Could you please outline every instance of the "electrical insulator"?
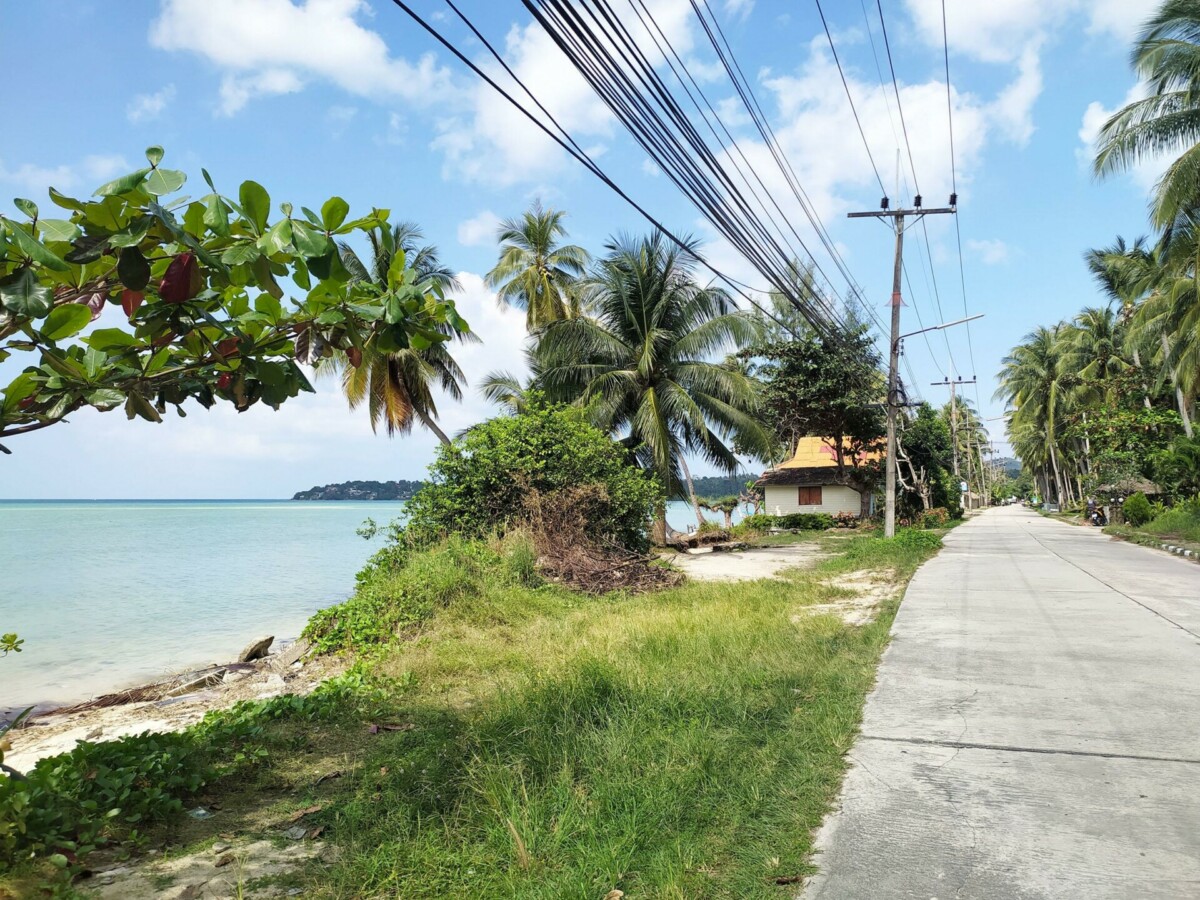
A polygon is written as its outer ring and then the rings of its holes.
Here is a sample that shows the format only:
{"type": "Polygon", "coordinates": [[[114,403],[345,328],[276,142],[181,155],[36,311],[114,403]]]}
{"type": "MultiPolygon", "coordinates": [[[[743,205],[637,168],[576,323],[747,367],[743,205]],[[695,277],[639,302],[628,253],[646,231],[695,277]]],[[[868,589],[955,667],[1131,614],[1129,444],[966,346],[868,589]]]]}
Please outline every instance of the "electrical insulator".
{"type": "Polygon", "coordinates": [[[920,208],[922,205],[922,195],[919,194],[914,197],[914,203],[915,207],[920,208]]]}
{"type": "Polygon", "coordinates": [[[956,192],[950,195],[950,207],[956,207],[957,205],[958,196],[956,192]]]}
{"type": "Polygon", "coordinates": [[[885,195],[880,202],[880,208],[886,211],[889,207],[889,198],[885,195]]]}

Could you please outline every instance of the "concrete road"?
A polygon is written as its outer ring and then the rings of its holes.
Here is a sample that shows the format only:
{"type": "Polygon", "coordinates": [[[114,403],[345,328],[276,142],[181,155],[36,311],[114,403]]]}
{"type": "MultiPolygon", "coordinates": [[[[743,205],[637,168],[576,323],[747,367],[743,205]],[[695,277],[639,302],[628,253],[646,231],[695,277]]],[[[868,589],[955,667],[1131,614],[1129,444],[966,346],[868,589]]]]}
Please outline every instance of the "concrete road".
{"type": "Polygon", "coordinates": [[[820,874],[806,885],[803,898],[825,900],[1090,898],[1200,898],[1200,565],[1158,551],[1113,541],[1094,528],[1070,526],[1013,506],[986,512],[951,532],[940,555],[922,567],[909,586],[864,717],[839,805],[818,836],[820,874]]]}

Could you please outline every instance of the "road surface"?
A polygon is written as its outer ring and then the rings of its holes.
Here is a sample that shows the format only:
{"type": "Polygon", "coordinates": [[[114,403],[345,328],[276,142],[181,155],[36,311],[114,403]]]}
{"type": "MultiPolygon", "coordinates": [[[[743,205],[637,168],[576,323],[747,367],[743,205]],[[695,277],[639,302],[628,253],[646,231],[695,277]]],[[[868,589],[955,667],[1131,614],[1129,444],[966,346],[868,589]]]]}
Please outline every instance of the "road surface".
{"type": "Polygon", "coordinates": [[[993,900],[1200,898],[1200,565],[1164,553],[1115,541],[1093,528],[1069,526],[1015,506],[988,511],[951,532],[944,550],[914,576],[896,620],[838,806],[818,835],[818,875],[804,888],[804,900],[888,900],[896,898],[993,900]]]}

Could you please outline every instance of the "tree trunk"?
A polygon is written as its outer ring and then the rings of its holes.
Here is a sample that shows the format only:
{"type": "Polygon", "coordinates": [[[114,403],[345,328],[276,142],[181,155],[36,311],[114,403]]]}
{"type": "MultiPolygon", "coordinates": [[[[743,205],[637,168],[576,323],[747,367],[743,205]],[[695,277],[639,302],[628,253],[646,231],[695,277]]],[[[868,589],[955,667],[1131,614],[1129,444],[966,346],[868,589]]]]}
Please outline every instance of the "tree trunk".
{"type": "Polygon", "coordinates": [[[706,520],[702,512],[694,487],[693,480],[685,460],[681,455],[680,460],[681,467],[684,473],[690,499],[693,506],[698,523],[700,527],[706,526],[706,520]]]}
{"type": "Polygon", "coordinates": [[[732,510],[725,509],[723,510],[725,521],[725,527],[727,530],[732,529],[733,525],[732,518],[733,514],[732,510]]]}
{"type": "Polygon", "coordinates": [[[652,532],[651,536],[652,542],[655,546],[665,546],[667,542],[667,533],[666,510],[665,505],[660,505],[655,512],[655,517],[652,523],[652,532]]]}
{"type": "MultiPolygon", "coordinates": [[[[1182,420],[1185,433],[1190,440],[1193,436],[1193,429],[1184,396],[1177,377],[1176,371],[1172,367],[1171,372],[1171,380],[1175,391],[1178,409],[1182,420]]],[[[1162,350],[1164,355],[1163,359],[1164,365],[1169,364],[1170,347],[1166,335],[1162,332],[1160,339],[1162,350]]]]}
{"type": "MultiPolygon", "coordinates": [[[[1146,409],[1152,408],[1152,404],[1147,383],[1143,379],[1142,383],[1143,393],[1143,402],[1146,409]]],[[[1142,370],[1139,351],[1135,345],[1132,352],[1132,357],[1136,368],[1141,372],[1142,370]]]]}
{"type": "Polygon", "coordinates": [[[1055,446],[1053,440],[1049,440],[1049,451],[1054,477],[1054,485],[1056,492],[1056,501],[1061,507],[1064,493],[1062,480],[1055,450],[1055,446]]]}
{"type": "Polygon", "coordinates": [[[438,437],[442,444],[448,446],[452,443],[448,436],[443,432],[433,419],[422,410],[414,405],[414,410],[424,426],[438,437]]]}

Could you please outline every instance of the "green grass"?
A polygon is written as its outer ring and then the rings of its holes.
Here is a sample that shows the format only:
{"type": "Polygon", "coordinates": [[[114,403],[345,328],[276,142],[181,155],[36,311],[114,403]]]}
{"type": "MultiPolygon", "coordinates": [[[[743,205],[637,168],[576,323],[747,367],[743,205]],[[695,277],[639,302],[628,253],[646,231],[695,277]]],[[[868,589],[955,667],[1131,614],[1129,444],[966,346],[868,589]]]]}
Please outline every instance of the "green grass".
{"type": "Polygon", "coordinates": [[[432,552],[462,562],[460,578],[439,571],[440,589],[417,592],[414,571],[433,565],[430,554],[411,558],[402,573],[378,571],[361,589],[377,604],[389,594],[384,582],[405,586],[395,599],[420,615],[397,615],[402,637],[372,651],[370,666],[393,690],[370,713],[370,720],[413,727],[371,736],[354,712],[333,721],[273,724],[263,739],[271,757],[254,773],[235,776],[209,789],[223,816],[157,836],[182,848],[203,846],[217,830],[254,830],[314,801],[326,807],[312,818],[336,849],[330,860],[295,873],[307,897],[600,899],[614,888],[639,898],[781,898],[795,893],[774,880],[811,872],[812,833],[834,800],[895,609],[891,604],[867,627],[850,627],[831,615],[804,615],[803,608],[847,595],[825,582],[855,570],[883,571],[902,583],[939,544],[932,532],[904,532],[892,543],[868,535],[821,537],[828,559],[779,581],[691,583],[654,595],[589,598],[512,574],[523,570],[519,544],[467,553],[462,546],[432,552]],[[333,768],[345,774],[316,788],[317,773],[333,768]],[[497,566],[496,578],[475,563],[497,566]]]}
{"type": "Polygon", "coordinates": [[[1200,543],[1200,514],[1189,506],[1176,506],[1168,510],[1142,527],[1142,531],[1164,538],[1174,538],[1195,543],[1200,543]]]}
{"type": "Polygon", "coordinates": [[[773,880],[810,871],[811,836],[835,796],[894,609],[888,608],[872,626],[851,629],[832,617],[796,616],[803,606],[832,600],[839,591],[820,583],[831,575],[859,569],[885,569],[904,579],[938,544],[933,533],[911,533],[891,545],[869,537],[831,542],[838,555],[788,580],[730,584],[691,584],[654,596],[586,601],[558,589],[505,586],[447,608],[419,641],[395,647],[378,662],[381,672],[409,678],[418,687],[397,706],[396,716],[416,727],[378,741],[327,820],[340,850],[332,866],[313,873],[307,888],[315,897],[434,897],[597,898],[616,888],[636,897],[754,898],[788,896],[773,880]]]}

